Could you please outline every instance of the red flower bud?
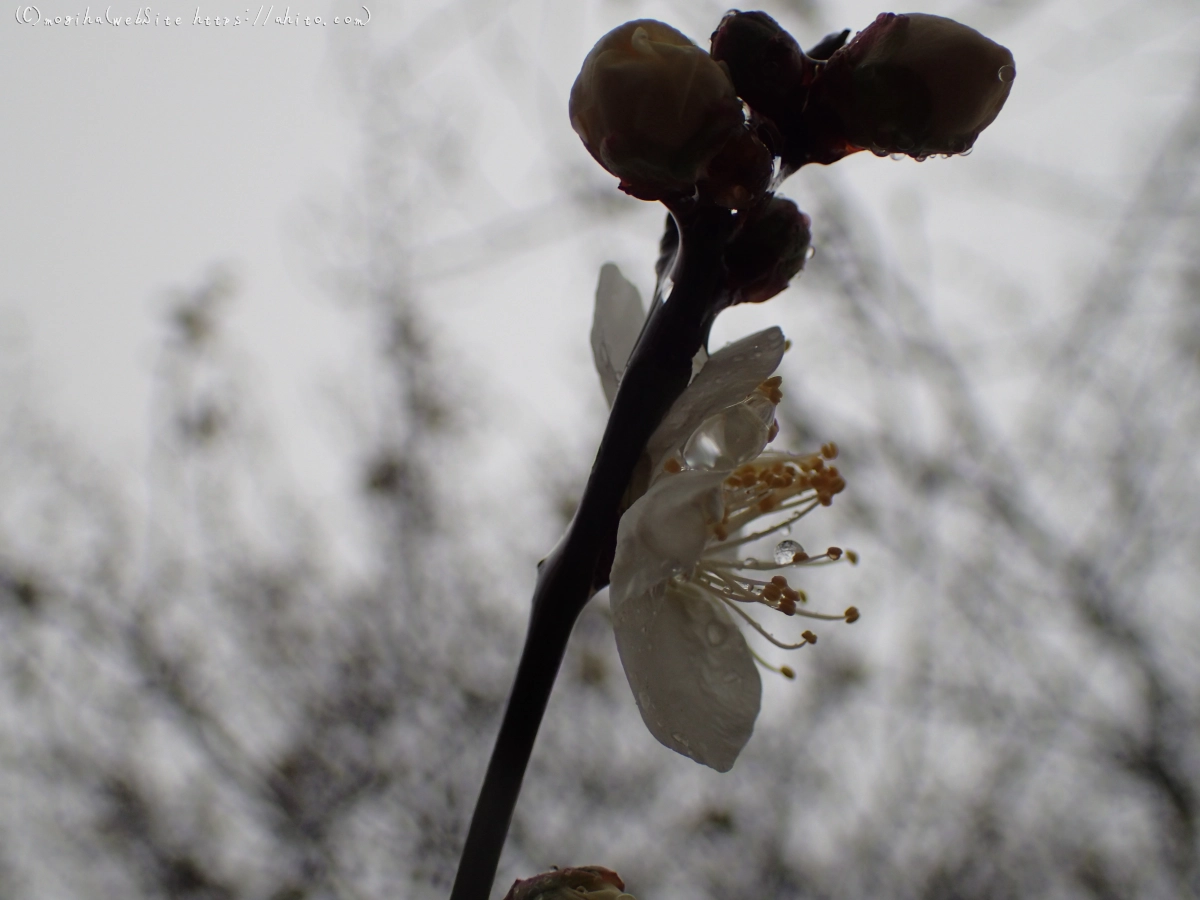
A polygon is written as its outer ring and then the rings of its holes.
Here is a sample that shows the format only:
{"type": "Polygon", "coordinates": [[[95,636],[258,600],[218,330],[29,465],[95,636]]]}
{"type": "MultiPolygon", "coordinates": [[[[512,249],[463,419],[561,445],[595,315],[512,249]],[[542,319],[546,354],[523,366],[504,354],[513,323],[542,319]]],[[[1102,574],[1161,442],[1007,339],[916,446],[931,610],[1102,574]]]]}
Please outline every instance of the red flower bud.
{"type": "Polygon", "coordinates": [[[802,109],[807,95],[805,89],[815,75],[816,65],[803,52],[794,38],[765,12],[743,12],[733,9],[724,17],[711,38],[712,57],[728,66],[737,93],[754,111],[779,123],[785,122],[802,109]]]}
{"type": "Polygon", "coordinates": [[[802,269],[810,254],[811,242],[811,220],[790,200],[774,196],[767,201],[741,214],[741,220],[724,253],[729,286],[734,296],[733,302],[763,302],[783,291],[795,275],[802,269]]]}
{"type": "MultiPolygon", "coordinates": [[[[879,155],[902,153],[919,159],[934,154],[960,154],[970,149],[981,131],[995,119],[1007,99],[1016,72],[1011,52],[978,32],[950,19],[929,15],[884,13],[831,58],[812,86],[809,115],[825,134],[826,155],[835,158],[857,149],[868,149],[879,155]]],[[[833,161],[816,154],[815,161],[833,161]]]]}

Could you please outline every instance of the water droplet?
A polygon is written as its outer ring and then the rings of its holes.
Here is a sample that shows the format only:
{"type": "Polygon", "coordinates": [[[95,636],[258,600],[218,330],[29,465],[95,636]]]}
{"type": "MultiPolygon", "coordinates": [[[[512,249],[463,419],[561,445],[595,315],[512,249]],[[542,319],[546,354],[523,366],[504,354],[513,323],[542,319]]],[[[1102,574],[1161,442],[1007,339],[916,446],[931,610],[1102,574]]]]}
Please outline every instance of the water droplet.
{"type": "Polygon", "coordinates": [[[716,622],[712,622],[707,625],[705,634],[709,644],[713,646],[718,646],[724,642],[728,635],[728,628],[724,625],[716,622]]]}
{"type": "Polygon", "coordinates": [[[901,153],[890,153],[889,158],[893,161],[899,161],[904,159],[907,157],[901,153]]]}
{"type": "Polygon", "coordinates": [[[803,547],[798,542],[789,539],[779,542],[774,549],[773,557],[778,565],[785,565],[791,563],[796,554],[803,552],[803,547]]]}
{"type": "Polygon", "coordinates": [[[810,245],[805,252],[805,256],[806,260],[810,260],[816,255],[816,250],[814,246],[810,245]]]}
{"type": "Polygon", "coordinates": [[[1015,79],[1016,73],[1015,68],[1010,65],[1004,65],[998,69],[998,79],[1004,83],[1010,83],[1015,79]]]}

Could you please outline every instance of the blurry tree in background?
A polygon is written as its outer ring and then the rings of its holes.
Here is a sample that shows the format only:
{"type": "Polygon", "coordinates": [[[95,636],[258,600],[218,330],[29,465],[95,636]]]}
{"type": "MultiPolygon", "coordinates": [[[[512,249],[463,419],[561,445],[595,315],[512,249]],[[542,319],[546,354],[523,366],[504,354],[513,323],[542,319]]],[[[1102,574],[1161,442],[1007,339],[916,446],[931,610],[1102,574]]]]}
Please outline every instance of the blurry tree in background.
{"type": "MultiPolygon", "coordinates": [[[[863,609],[862,630],[803,652],[797,683],[770,685],[756,735],[732,773],[721,777],[664,751],[644,734],[616,656],[603,597],[580,620],[536,750],[497,886],[556,864],[603,863],[619,870],[637,897],[1200,897],[1200,356],[1200,243],[1195,182],[1200,166],[1200,99],[1190,59],[1169,58],[1180,84],[1161,134],[1137,135],[1137,170],[1102,192],[1035,157],[1001,158],[977,177],[999,179],[1007,167],[1070,228],[1082,217],[1100,261],[1048,315],[996,339],[994,306],[1046,303],[1045,291],[1009,283],[999,252],[959,297],[954,329],[902,261],[915,236],[882,232],[848,174],[817,171],[790,189],[814,220],[819,255],[772,311],[797,345],[786,362],[784,442],[800,448],[836,438],[850,484],[835,534],[863,552],[864,564],[812,587],[863,609]]],[[[545,197],[524,210],[480,202],[486,177],[470,160],[488,138],[468,131],[471,109],[417,108],[412,52],[367,62],[363,180],[319,227],[335,242],[325,276],[377,347],[370,385],[347,402],[358,564],[351,573],[328,558],[328,520],[280,482],[239,349],[221,327],[238,285],[218,270],[170,301],[159,354],[144,511],[23,402],[7,404],[0,453],[0,897],[431,898],[445,896],[525,626],[521,607],[497,600],[495,584],[532,584],[527,547],[471,566],[463,542],[490,528],[463,511],[516,502],[499,483],[488,498],[464,498],[462,473],[486,428],[470,410],[470,365],[452,361],[429,313],[443,273],[487,269],[588,220],[623,229],[636,202],[617,194],[565,132],[544,139],[533,119],[566,114],[534,66],[501,51],[515,24],[488,4],[453,5],[489,76],[528,112],[545,197]]],[[[529,456],[546,514],[566,514],[590,462],[558,434],[529,456]]],[[[839,10],[792,2],[771,10],[801,35],[844,24],[839,10]]],[[[1011,27],[1066,4],[991,4],[1011,27]]],[[[676,23],[697,37],[724,9],[691,6],[676,23]]],[[[405,46],[450,54],[462,49],[432,42],[429,22],[405,46]]],[[[528,524],[545,551],[563,520],[528,524]]],[[[1098,15],[1081,41],[1102,44],[1111,24],[1098,15]]]]}

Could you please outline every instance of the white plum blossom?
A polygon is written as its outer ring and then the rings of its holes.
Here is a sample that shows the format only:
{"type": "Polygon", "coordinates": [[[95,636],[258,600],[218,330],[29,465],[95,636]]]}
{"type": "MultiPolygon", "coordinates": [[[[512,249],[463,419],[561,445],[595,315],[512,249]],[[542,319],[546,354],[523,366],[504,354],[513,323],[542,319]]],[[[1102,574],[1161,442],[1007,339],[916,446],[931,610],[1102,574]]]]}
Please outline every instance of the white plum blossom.
{"type": "MultiPolygon", "coordinates": [[[[744,555],[758,542],[779,537],[808,512],[830,503],[846,484],[833,464],[837,447],[827,443],[819,453],[799,455],[764,450],[777,431],[774,417],[781,379],[772,375],[787,345],[779,328],[770,328],[721,349],[705,360],[648,443],[649,486],[621,517],[610,579],[610,599],[618,650],[638,707],[649,730],[664,745],[718,771],[728,771],[751,735],[762,697],[758,665],[793,678],[790,668],[772,666],[752,650],[738,624],[743,624],[776,647],[793,650],[817,640],[810,630],[789,643],[774,636],[747,610],[766,608],[784,615],[853,622],[859,615],[853,606],[837,616],[807,611],[805,593],[792,587],[780,570],[857,558],[834,547],[810,557],[796,541],[781,540],[767,560],[744,555]]],[[[644,314],[636,290],[611,263],[601,270],[592,340],[597,368],[611,403],[644,314]]]]}

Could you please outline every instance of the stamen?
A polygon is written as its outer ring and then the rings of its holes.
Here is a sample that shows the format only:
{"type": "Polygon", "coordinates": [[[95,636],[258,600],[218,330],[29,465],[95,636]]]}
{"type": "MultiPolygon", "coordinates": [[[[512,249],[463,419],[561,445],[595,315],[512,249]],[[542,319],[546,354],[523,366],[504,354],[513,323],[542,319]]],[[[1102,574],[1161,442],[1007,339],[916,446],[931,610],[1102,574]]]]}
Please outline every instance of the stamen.
{"type": "Polygon", "coordinates": [[[846,618],[845,614],[827,614],[814,612],[804,609],[797,608],[795,614],[807,618],[825,621],[842,621],[846,618]]]}
{"type": "Polygon", "coordinates": [[[671,457],[666,460],[663,465],[664,471],[670,474],[679,474],[682,470],[682,466],[678,459],[671,457]]]}
{"type": "Polygon", "coordinates": [[[790,680],[795,680],[795,672],[789,667],[785,665],[777,667],[768,662],[752,649],[750,651],[755,661],[767,670],[777,673],[790,680]]]}
{"type": "Polygon", "coordinates": [[[856,607],[852,606],[847,608],[844,614],[844,619],[847,624],[851,624],[857,621],[860,616],[859,612],[856,607]]]}
{"type": "MultiPolygon", "coordinates": [[[[811,643],[815,643],[815,634],[811,640],[807,637],[813,633],[809,632],[802,633],[803,641],[793,644],[788,644],[781,641],[768,632],[753,618],[730,600],[726,599],[726,604],[745,620],[761,635],[770,642],[781,649],[789,650],[797,649],[811,643]]],[[[833,618],[839,619],[842,617],[838,616],[833,618]]]]}

